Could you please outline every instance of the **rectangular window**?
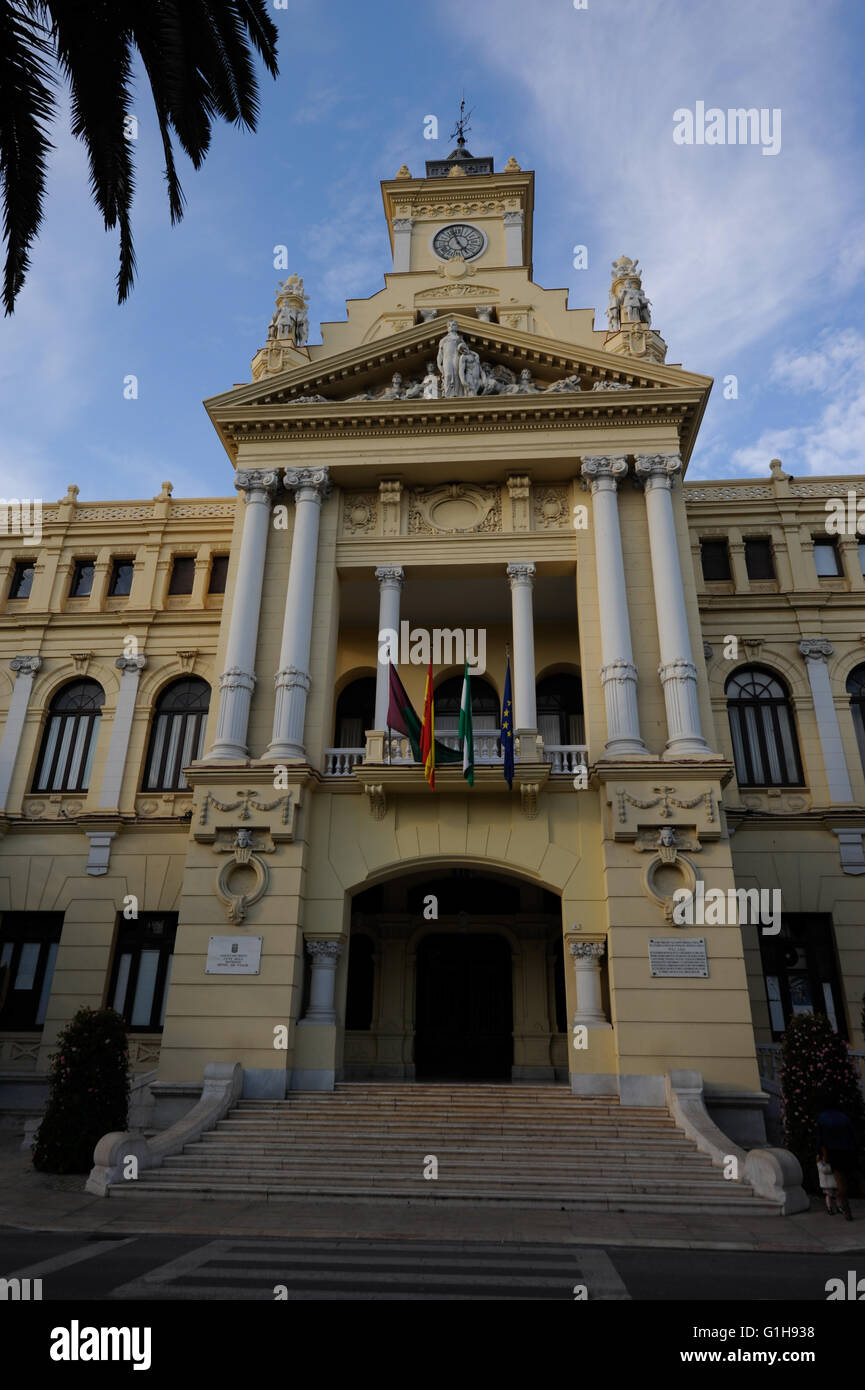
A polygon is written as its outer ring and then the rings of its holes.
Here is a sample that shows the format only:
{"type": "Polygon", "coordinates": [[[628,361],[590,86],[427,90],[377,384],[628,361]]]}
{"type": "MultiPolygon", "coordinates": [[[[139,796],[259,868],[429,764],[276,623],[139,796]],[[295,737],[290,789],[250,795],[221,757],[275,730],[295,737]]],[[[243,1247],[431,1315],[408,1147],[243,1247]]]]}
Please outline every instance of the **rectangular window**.
{"type": "Polygon", "coordinates": [[[90,596],[94,575],[94,560],[77,560],[74,565],[69,594],[70,598],[90,596]]]}
{"type": "Polygon", "coordinates": [[[134,569],[134,561],[130,559],[114,559],[109,586],[109,596],[114,597],[128,596],[130,593],[134,569]]]}
{"type": "Polygon", "coordinates": [[[63,913],[4,913],[0,924],[0,1030],[38,1031],[44,1024],[63,921],[63,913]]]}
{"type": "Polygon", "coordinates": [[[846,1038],[846,1028],[831,915],[827,914],[783,913],[781,921],[781,932],[775,936],[760,934],[760,945],[773,1038],[781,1037],[791,1018],[804,1014],[824,1013],[837,1033],[846,1038]]]}
{"type": "Polygon", "coordinates": [[[122,1014],[128,1028],[135,1031],[158,1032],[162,1029],[177,923],[177,914],[141,913],[136,921],[119,918],[113,963],[107,997],[112,1007],[122,1014]]]}
{"type": "Polygon", "coordinates": [[[213,594],[221,594],[225,593],[229,555],[216,555],[212,557],[208,593],[213,594]]]}
{"type": "Polygon", "coordinates": [[[772,580],[776,578],[771,543],[769,538],[746,538],[744,542],[746,568],[749,579],[754,580],[772,580]]]}
{"type": "Polygon", "coordinates": [[[814,556],[817,575],[821,577],[834,577],[842,574],[840,559],[837,547],[832,539],[814,538],[814,556]]]}
{"type": "Polygon", "coordinates": [[[704,581],[730,580],[732,578],[727,541],[723,539],[717,540],[700,540],[701,560],[704,581]]]}
{"type": "Polygon", "coordinates": [[[168,593],[172,595],[184,595],[192,593],[194,578],[195,560],[194,556],[176,556],[173,561],[168,593]]]}
{"type": "Polygon", "coordinates": [[[20,561],[15,563],[9,594],[9,599],[25,599],[30,596],[34,575],[34,563],[30,561],[20,561]]]}

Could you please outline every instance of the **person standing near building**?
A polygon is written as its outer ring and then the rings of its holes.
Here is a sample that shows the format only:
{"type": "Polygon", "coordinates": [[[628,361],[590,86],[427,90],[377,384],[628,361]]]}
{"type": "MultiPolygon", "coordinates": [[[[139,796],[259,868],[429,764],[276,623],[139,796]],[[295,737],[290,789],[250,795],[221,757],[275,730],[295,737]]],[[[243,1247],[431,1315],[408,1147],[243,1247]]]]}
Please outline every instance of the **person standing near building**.
{"type": "Polygon", "coordinates": [[[837,1188],[839,1206],[846,1219],[852,1221],[848,1193],[848,1179],[857,1170],[857,1143],[854,1127],[849,1117],[830,1102],[819,1114],[817,1120],[818,1148],[823,1159],[831,1168],[837,1188]]]}

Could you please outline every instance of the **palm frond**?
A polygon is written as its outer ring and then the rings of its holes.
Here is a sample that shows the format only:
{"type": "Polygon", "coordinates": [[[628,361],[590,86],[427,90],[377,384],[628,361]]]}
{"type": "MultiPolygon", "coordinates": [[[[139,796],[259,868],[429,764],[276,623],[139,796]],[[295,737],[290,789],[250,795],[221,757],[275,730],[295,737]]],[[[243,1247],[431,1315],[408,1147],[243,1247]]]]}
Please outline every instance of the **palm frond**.
{"type": "Polygon", "coordinates": [[[36,14],[25,12],[7,0],[0,0],[0,187],[3,211],[3,236],[6,249],[3,290],[5,315],[11,314],[30,265],[29,251],[42,223],[47,155],[52,146],[43,129],[55,116],[56,106],[52,75],[45,62],[53,53],[46,33],[36,14]]]}

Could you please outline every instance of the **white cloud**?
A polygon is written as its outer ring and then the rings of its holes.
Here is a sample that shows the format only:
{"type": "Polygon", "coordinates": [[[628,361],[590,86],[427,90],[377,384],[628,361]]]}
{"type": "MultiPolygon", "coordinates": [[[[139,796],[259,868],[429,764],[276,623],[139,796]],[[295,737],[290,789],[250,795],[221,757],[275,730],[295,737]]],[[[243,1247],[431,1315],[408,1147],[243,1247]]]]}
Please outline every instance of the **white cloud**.
{"type": "Polygon", "coordinates": [[[823,397],[815,412],[815,418],[804,425],[764,431],[755,443],[735,451],[733,458],[734,472],[766,473],[769,458],[781,457],[788,472],[795,474],[840,474],[865,472],[865,337],[849,329],[833,339],[824,333],[814,351],[780,351],[772,362],[769,375],[782,389],[798,395],[810,391],[823,397]]]}

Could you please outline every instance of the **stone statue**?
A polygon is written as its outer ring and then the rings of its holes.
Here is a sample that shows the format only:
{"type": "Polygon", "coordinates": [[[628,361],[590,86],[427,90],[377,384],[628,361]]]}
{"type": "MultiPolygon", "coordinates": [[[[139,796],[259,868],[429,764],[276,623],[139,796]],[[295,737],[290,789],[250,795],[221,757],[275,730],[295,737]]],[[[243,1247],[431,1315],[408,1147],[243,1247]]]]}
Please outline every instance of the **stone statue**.
{"type": "Polygon", "coordinates": [[[478,305],[476,308],[476,313],[477,317],[480,321],[489,323],[492,322],[492,317],[493,305],[478,305]]]}
{"type": "Polygon", "coordinates": [[[481,395],[508,393],[516,382],[516,375],[512,370],[500,364],[494,365],[484,361],[481,365],[483,383],[481,391],[481,395]]]}
{"type": "Polygon", "coordinates": [[[577,375],[571,375],[553,383],[547,388],[550,393],[567,392],[580,390],[581,377],[577,375]]]}
{"type": "Polygon", "coordinates": [[[439,397],[439,382],[434,363],[427,363],[426,374],[423,380],[423,399],[435,399],[439,397]]]}
{"type": "Polygon", "coordinates": [[[268,341],[279,340],[286,340],[297,346],[305,345],[308,339],[309,325],[307,310],[307,299],[301,277],[294,274],[279,284],[276,301],[277,307],[269,325],[267,335],[268,341]]]}
{"type": "Polygon", "coordinates": [[[537,393],[540,389],[533,383],[531,369],[525,368],[521,370],[518,382],[509,388],[507,394],[524,394],[537,393]]]}
{"type": "Polygon", "coordinates": [[[621,301],[611,288],[608,306],[606,312],[608,320],[609,332],[618,331],[621,326],[621,301]]]}
{"type": "Polygon", "coordinates": [[[441,392],[444,397],[455,397],[462,394],[459,372],[460,357],[469,350],[459,334],[457,322],[449,319],[447,326],[447,332],[440,341],[437,357],[437,365],[441,375],[441,392]]]}
{"type": "Polygon", "coordinates": [[[379,398],[381,400],[394,400],[399,399],[403,396],[402,375],[397,372],[392,375],[391,385],[383,392],[379,398]]]}
{"type": "Polygon", "coordinates": [[[624,293],[623,304],[629,322],[645,322],[648,326],[651,322],[651,316],[648,299],[642,290],[640,281],[630,278],[624,293]]]}
{"type": "Polygon", "coordinates": [[[468,347],[459,360],[459,377],[465,395],[473,396],[480,393],[481,381],[481,371],[479,355],[468,347]]]}
{"type": "Polygon", "coordinates": [[[419,399],[423,394],[423,379],[415,379],[406,386],[402,393],[402,399],[407,400],[419,399]]]}

